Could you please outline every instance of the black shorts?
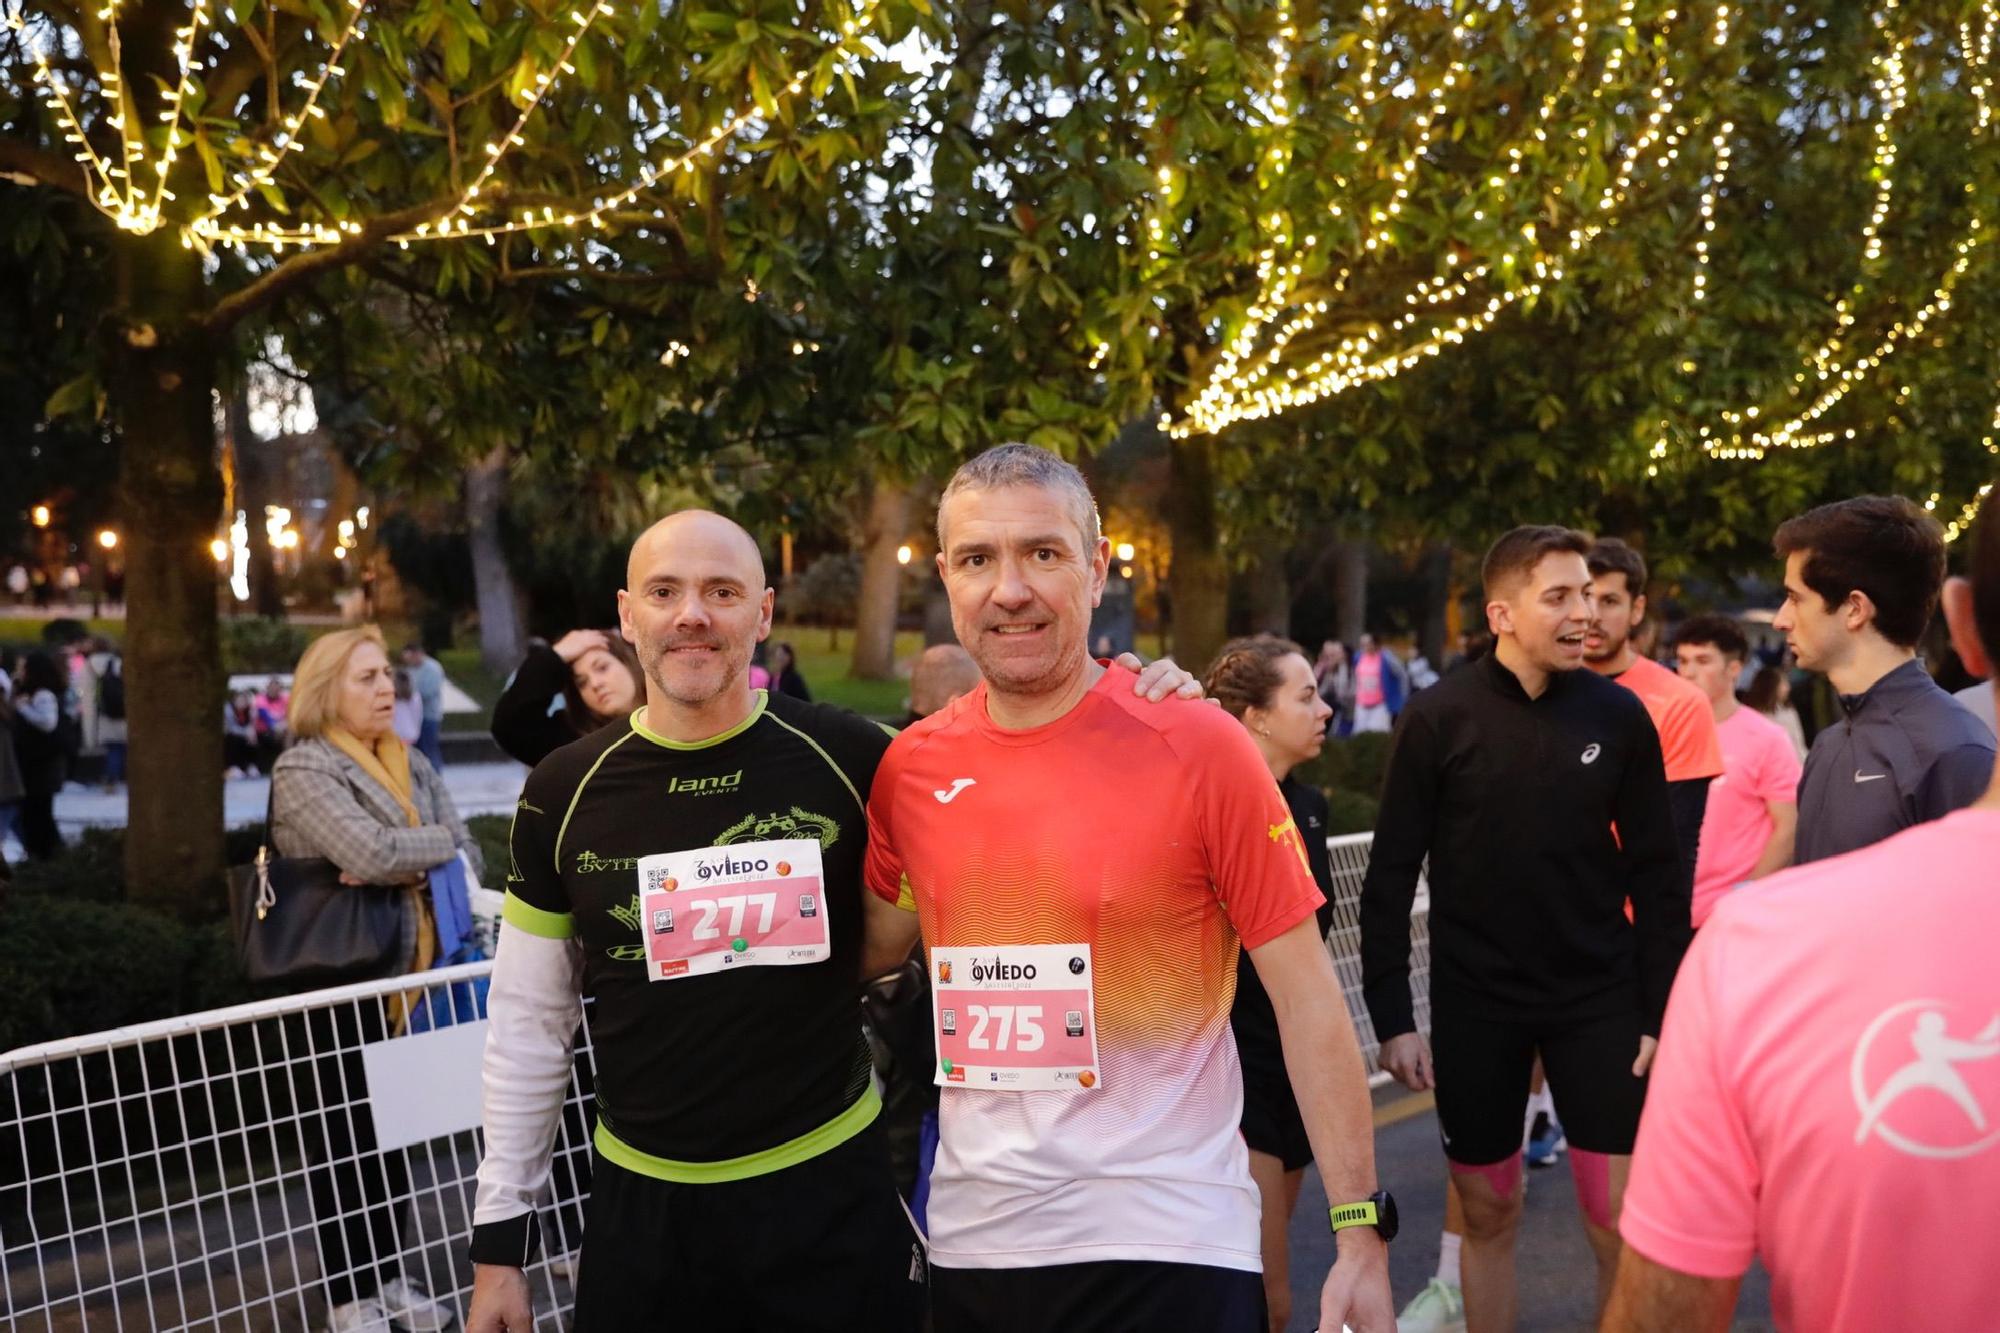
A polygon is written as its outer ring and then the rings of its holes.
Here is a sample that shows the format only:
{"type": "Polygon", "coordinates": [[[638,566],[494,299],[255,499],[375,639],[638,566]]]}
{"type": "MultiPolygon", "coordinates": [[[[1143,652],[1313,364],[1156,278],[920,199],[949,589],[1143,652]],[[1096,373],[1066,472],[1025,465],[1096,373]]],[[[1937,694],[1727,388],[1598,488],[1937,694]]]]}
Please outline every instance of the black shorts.
{"type": "Polygon", "coordinates": [[[1478,1166],[1502,1162],[1522,1151],[1522,1134],[1534,1058],[1539,1052],[1565,1137],[1574,1149],[1611,1155],[1632,1154],[1647,1083],[1631,1073],[1641,1038],[1641,1018],[1636,1009],[1569,1023],[1499,1021],[1477,1017],[1477,1003],[1450,1000],[1434,998],[1431,1044],[1437,1081],[1436,1107],[1448,1159],[1461,1165],[1478,1166]]]}
{"type": "Polygon", "coordinates": [[[1102,1261],[1033,1268],[932,1270],[933,1333],[1099,1333],[1264,1333],[1268,1326],[1262,1274],[1200,1265],[1137,1261],[1102,1261]]]}
{"type": "Polygon", "coordinates": [[[660,1181],[598,1158],[579,1265],[575,1328],[582,1333],[623,1333],[637,1329],[707,1333],[755,1333],[775,1329],[846,1333],[853,1328],[908,1333],[921,1328],[925,1298],[923,1253],[896,1197],[882,1132],[875,1126],[808,1162],[749,1179],[707,1185],[660,1181]]]}
{"type": "Polygon", "coordinates": [[[1313,1154],[1296,1097],[1281,1063],[1275,1071],[1256,1069],[1248,1061],[1244,1065],[1244,1105],[1240,1123],[1242,1135],[1247,1147],[1278,1159],[1286,1171],[1301,1170],[1312,1162],[1313,1154]]]}

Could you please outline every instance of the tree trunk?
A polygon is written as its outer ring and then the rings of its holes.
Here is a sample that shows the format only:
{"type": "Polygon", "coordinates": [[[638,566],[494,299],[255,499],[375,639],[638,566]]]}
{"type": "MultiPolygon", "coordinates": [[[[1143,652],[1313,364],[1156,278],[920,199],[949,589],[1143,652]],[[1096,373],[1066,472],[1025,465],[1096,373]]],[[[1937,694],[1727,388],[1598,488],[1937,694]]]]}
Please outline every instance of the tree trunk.
{"type": "Polygon", "coordinates": [[[1242,608],[1248,633],[1265,633],[1289,638],[1292,595],[1287,570],[1287,551],[1285,543],[1277,534],[1266,532],[1254,542],[1253,562],[1242,583],[1242,608]]]}
{"type": "Polygon", "coordinates": [[[1171,478],[1167,500],[1171,552],[1170,583],[1173,623],[1173,656],[1183,668],[1199,674],[1216,655],[1226,638],[1229,572],[1219,543],[1213,437],[1198,435],[1172,442],[1169,447],[1171,478]]]}
{"type": "Polygon", "coordinates": [[[113,325],[109,388],[122,438],[119,505],[127,541],[127,635],[124,649],[130,741],[128,775],[131,796],[124,853],[127,898],[188,916],[213,915],[223,890],[223,746],[219,721],[222,698],[215,563],[208,551],[222,502],[212,401],[214,349],[201,336],[185,331],[182,321],[201,307],[202,261],[170,230],[121,244],[121,277],[128,319],[113,325]]]}
{"type": "Polygon", "coordinates": [[[895,676],[895,636],[902,569],[897,557],[907,532],[911,496],[908,488],[887,482],[876,483],[862,533],[862,562],[850,672],[854,679],[885,680],[895,676]]]}
{"type": "Polygon", "coordinates": [[[1368,546],[1366,542],[1350,538],[1341,540],[1335,544],[1333,556],[1336,605],[1336,636],[1352,650],[1367,627],[1366,615],[1368,564],[1368,546]]]}
{"type": "Polygon", "coordinates": [[[524,640],[516,586],[502,546],[500,519],[506,481],[507,453],[504,446],[498,446],[466,471],[464,479],[466,519],[474,578],[482,661],[489,672],[503,679],[522,659],[524,640]]]}

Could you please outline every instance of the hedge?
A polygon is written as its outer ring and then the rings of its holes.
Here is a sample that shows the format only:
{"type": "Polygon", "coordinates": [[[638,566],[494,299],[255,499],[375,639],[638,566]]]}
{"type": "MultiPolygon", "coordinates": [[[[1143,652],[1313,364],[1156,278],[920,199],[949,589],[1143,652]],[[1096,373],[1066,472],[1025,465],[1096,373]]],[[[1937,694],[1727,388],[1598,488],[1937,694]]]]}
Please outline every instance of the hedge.
{"type": "MultiPolygon", "coordinates": [[[[189,922],[123,900],[124,830],[89,829],[57,859],[16,866],[13,887],[0,904],[0,1051],[81,1034],[285,994],[294,988],[281,985],[252,986],[240,975],[227,916],[227,890],[218,884],[209,917],[189,922]]],[[[468,820],[468,829],[483,851],[489,887],[502,887],[508,862],[508,816],[483,816],[468,820]]],[[[261,828],[231,830],[226,846],[230,865],[254,858],[261,828]]]]}

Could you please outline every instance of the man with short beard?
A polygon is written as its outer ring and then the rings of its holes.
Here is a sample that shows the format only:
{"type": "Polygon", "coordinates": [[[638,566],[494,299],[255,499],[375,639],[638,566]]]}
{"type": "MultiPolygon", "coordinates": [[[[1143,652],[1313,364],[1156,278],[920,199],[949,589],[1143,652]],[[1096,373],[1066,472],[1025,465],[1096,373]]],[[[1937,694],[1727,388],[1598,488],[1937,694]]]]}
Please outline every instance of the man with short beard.
{"type": "Polygon", "coordinates": [[[1724,755],[1710,703],[1698,688],[1635,649],[1632,637],[1646,623],[1648,571],[1643,556],[1629,544],[1612,537],[1595,541],[1587,559],[1593,582],[1592,620],[1584,642],[1585,665],[1635,693],[1645,705],[1659,735],[1668,786],[1668,798],[1689,884],[1694,883],[1710,785],[1725,772],[1724,755]]]}
{"type": "MultiPolygon", "coordinates": [[[[484,1070],[486,1153],[480,1167],[471,1252],[477,1268],[468,1333],[525,1333],[534,1326],[524,1268],[539,1247],[535,1205],[545,1183],[584,993],[592,996],[598,1126],[575,1323],[585,1333],[661,1326],[712,1331],[914,1329],[922,1316],[924,1260],[894,1191],[857,999],[863,972],[862,866],[867,837],[864,803],[890,733],[844,710],[750,688],[753,647],[770,633],[774,599],[755,540],[717,514],[690,510],[663,519],[635,541],[618,601],[623,636],[634,645],[646,679],[644,704],[631,717],[554,751],[531,774],[516,812],[484,1070]]],[[[1135,687],[1162,694],[1185,676],[1163,662],[1135,687]]]]}
{"type": "Polygon", "coordinates": [[[1600,1300],[1607,1296],[1618,1253],[1617,1215],[1666,998],[1689,933],[1688,883],[1679,866],[1658,735],[1636,696],[1582,668],[1590,610],[1589,538],[1561,527],[1523,527],[1504,535],[1486,555],[1482,575],[1495,649],[1480,661],[1413,697],[1394,737],[1360,910],[1364,995],[1382,1044],[1381,1066],[1413,1090],[1435,1088],[1440,1132],[1466,1218],[1462,1264],[1464,1311],[1469,1333],[1501,1333],[1516,1322],[1514,1245],[1522,1210],[1521,1133],[1531,1071],[1538,1055],[1564,1119],[1578,1199],[1598,1266],[1600,1300]],[[1428,1047],[1417,1030],[1410,987],[1412,902],[1429,863],[1432,1032],[1428,1047]]]}
{"type": "Polygon", "coordinates": [[[525,1266],[538,1246],[535,1206],[546,1176],[584,993],[592,996],[598,1118],[593,1184],[576,1297],[577,1328],[603,1331],[655,1326],[663,1317],[699,1329],[915,1329],[922,1314],[921,1257],[894,1193],[857,1003],[861,956],[860,875],[866,836],[863,802],[888,736],[874,724],[841,710],[750,689],[750,652],[770,630],[773,601],[755,541],[735,523],[709,512],[684,512],[660,521],[635,543],[618,603],[623,634],[635,647],[646,677],[645,702],[629,719],[556,750],[532,772],[516,811],[484,1071],[486,1136],[470,1252],[476,1264],[471,1333],[532,1328],[525,1266]]]}
{"type": "Polygon", "coordinates": [[[1339,1257],[1323,1289],[1318,1326],[1377,1333],[1393,1330],[1384,1239],[1394,1234],[1393,1202],[1376,1188],[1365,1072],[1315,912],[1320,903],[1295,823],[1248,734],[1221,710],[1186,703],[1139,709],[1086,651],[1090,611],[1102,595],[1110,556],[1088,488],[1075,468],[1041,449],[1011,444],[982,453],[956,473],[939,504],[939,562],[958,636],[980,668],[981,686],[899,736],[883,762],[870,803],[870,928],[908,940],[920,916],[933,988],[942,1128],[930,1202],[933,1314],[938,1333],[1104,1328],[1264,1333],[1259,1199],[1239,1130],[1243,1080],[1229,1024],[1240,938],[1272,998],[1290,1073],[1329,1198],[1339,1257]]]}

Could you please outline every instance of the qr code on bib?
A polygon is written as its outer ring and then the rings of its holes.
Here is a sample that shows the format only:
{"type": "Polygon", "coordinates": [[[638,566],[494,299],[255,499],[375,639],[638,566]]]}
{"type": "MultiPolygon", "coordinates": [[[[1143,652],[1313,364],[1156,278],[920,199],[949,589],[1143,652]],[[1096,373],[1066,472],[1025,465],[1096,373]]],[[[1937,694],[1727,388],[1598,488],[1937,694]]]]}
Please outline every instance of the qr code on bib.
{"type": "Polygon", "coordinates": [[[649,892],[660,891],[666,888],[670,880],[670,876],[665,868],[655,867],[648,869],[645,873],[645,889],[649,892]]]}

